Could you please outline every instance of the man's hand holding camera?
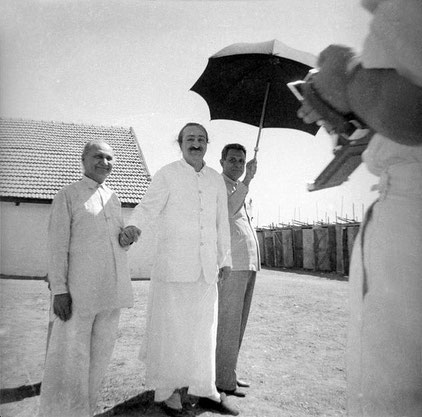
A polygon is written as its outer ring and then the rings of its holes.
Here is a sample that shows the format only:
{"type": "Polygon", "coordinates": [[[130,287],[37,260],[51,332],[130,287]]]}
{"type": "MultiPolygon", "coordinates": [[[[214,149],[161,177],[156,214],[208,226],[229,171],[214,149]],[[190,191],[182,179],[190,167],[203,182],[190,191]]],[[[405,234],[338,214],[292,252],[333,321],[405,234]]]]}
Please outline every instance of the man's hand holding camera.
{"type": "Polygon", "coordinates": [[[301,90],[303,97],[302,105],[298,112],[298,116],[303,119],[306,123],[316,123],[324,126],[330,134],[335,133],[342,135],[347,138],[357,127],[362,128],[356,118],[353,114],[348,101],[348,84],[354,73],[355,69],[359,68],[359,64],[352,49],[341,45],[331,45],[322,52],[318,59],[319,70],[313,73],[308,82],[302,84],[301,90]]]}

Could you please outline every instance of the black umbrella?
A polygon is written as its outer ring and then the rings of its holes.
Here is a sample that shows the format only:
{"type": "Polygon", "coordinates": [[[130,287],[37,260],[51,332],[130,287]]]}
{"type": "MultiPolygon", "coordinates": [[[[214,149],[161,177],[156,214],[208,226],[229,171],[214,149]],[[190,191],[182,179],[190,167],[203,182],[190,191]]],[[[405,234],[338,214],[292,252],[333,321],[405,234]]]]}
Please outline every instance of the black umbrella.
{"type": "Polygon", "coordinates": [[[241,43],[230,45],[209,58],[208,64],[203,73],[191,89],[203,97],[209,106],[211,119],[225,119],[238,121],[260,127],[255,148],[255,157],[257,152],[262,128],[272,127],[298,129],[315,135],[319,128],[314,124],[306,124],[296,114],[301,104],[285,84],[302,79],[316,63],[316,58],[311,54],[291,48],[279,41],[273,40],[268,42],[256,43],[241,43]]]}

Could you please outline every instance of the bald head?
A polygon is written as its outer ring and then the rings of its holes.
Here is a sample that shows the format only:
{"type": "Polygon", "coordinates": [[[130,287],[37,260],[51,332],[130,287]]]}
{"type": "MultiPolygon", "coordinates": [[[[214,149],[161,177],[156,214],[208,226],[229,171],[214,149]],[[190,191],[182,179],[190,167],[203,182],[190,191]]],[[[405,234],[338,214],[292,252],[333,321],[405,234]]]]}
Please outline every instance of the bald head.
{"type": "Polygon", "coordinates": [[[96,148],[104,147],[105,149],[107,146],[112,153],[113,151],[111,147],[108,143],[103,140],[97,139],[94,140],[91,140],[87,142],[86,143],[83,150],[82,155],[82,160],[83,160],[85,156],[93,147],[96,148]]]}
{"type": "Polygon", "coordinates": [[[84,169],[84,174],[98,183],[103,183],[112,170],[114,162],[114,155],[113,150],[109,144],[101,140],[92,140],[87,142],[82,153],[82,161],[84,169]]]}

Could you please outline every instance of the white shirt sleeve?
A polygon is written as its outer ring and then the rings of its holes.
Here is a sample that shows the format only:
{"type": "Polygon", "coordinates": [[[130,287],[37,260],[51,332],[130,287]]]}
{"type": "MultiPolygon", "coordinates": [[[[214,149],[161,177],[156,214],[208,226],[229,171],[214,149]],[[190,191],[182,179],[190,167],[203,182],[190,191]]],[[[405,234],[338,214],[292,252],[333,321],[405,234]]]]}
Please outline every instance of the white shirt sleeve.
{"type": "Polygon", "coordinates": [[[68,264],[70,237],[71,221],[71,215],[66,193],[64,190],[58,192],[53,201],[50,217],[48,231],[48,279],[50,286],[53,295],[61,294],[69,292],[68,285],[68,264]]]}
{"type": "Polygon", "coordinates": [[[146,228],[151,228],[166,205],[169,195],[169,188],[164,177],[166,176],[159,170],[153,178],[147,191],[138,205],[134,209],[130,219],[129,224],[134,225],[143,231],[146,228]]]}

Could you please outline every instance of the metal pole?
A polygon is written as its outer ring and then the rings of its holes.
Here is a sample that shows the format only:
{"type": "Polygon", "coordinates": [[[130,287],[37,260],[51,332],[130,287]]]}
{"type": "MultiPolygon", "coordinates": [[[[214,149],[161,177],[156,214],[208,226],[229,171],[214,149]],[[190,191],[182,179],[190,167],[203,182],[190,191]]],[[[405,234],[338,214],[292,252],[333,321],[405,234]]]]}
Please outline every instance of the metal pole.
{"type": "Polygon", "coordinates": [[[255,151],[254,155],[254,159],[256,159],[256,156],[259,149],[258,145],[259,145],[260,138],[265,116],[266,106],[267,104],[270,87],[270,82],[267,82],[266,90],[262,110],[260,121],[258,134],[256,144],[254,150],[255,151]]]}

